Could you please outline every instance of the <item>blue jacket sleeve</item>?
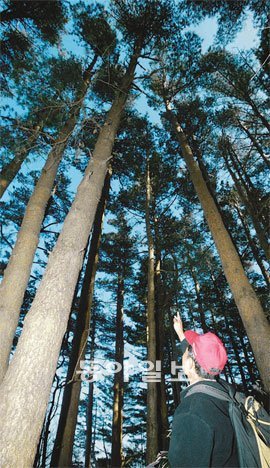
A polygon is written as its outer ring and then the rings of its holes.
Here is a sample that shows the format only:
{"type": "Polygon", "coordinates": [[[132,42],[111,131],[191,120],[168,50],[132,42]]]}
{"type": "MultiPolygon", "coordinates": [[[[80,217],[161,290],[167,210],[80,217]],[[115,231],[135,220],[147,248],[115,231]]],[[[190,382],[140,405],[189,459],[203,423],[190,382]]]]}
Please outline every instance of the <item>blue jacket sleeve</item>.
{"type": "Polygon", "coordinates": [[[185,467],[200,468],[211,466],[211,459],[214,443],[214,434],[212,429],[202,419],[195,415],[182,413],[176,414],[173,421],[171,438],[168,456],[170,464],[172,468],[187,468],[185,467]]]}

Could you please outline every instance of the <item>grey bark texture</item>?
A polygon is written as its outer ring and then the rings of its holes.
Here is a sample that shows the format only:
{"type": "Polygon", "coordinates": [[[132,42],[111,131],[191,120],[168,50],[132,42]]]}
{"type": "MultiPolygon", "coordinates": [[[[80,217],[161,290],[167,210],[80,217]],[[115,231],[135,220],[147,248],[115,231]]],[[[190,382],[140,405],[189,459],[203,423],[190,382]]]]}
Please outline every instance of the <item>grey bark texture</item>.
{"type": "Polygon", "coordinates": [[[84,176],[79,186],[73,203],[64,223],[63,228],[56,245],[50,256],[46,270],[32,305],[26,317],[23,330],[13,359],[10,365],[0,388],[0,462],[1,468],[20,467],[28,467],[32,466],[38,441],[40,435],[63,337],[67,326],[73,295],[90,231],[101,194],[116,134],[119,126],[121,114],[126,102],[129,90],[134,76],[138,55],[134,54],[122,82],[121,92],[117,95],[99,135],[92,157],[88,165],[84,176]]]}
{"type": "Polygon", "coordinates": [[[59,136],[52,148],[33,193],[28,202],[22,223],[7,267],[0,288],[0,314],[1,318],[0,337],[0,382],[1,382],[8,367],[9,357],[18,322],[21,307],[24,295],[29,279],[34,256],[38,245],[40,231],[48,200],[49,200],[59,165],[61,161],[70,136],[75,128],[81,106],[89,84],[89,74],[84,84],[84,88],[81,97],[71,110],[69,118],[61,131],[59,136]]]}

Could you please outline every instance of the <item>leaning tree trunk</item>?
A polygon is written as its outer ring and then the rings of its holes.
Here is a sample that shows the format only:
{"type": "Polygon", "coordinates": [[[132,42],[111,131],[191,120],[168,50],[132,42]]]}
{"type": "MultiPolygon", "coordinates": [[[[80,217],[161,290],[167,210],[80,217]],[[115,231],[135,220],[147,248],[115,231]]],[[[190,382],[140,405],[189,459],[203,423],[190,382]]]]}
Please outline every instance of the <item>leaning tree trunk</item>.
{"type": "Polygon", "coordinates": [[[208,189],[199,167],[194,158],[186,137],[171,108],[170,103],[166,100],[166,107],[168,115],[172,122],[173,129],[176,134],[195,189],[197,193],[221,260],[225,275],[229,284],[252,347],[258,368],[267,391],[270,391],[270,377],[268,348],[270,336],[269,324],[256,294],[248,280],[238,255],[230,237],[225,227],[216,205],[208,189]]]}
{"type": "Polygon", "coordinates": [[[78,310],[74,335],[72,345],[71,355],[69,361],[66,383],[64,391],[59,422],[51,460],[51,466],[64,467],[72,465],[72,458],[74,438],[76,426],[81,386],[81,380],[77,373],[80,369],[80,361],[84,359],[86,349],[86,345],[89,334],[89,329],[91,317],[91,311],[94,288],[95,278],[98,264],[99,250],[102,228],[102,221],[109,192],[111,171],[108,171],[105,181],[100,202],[97,209],[85,272],[78,310]]]}
{"type": "Polygon", "coordinates": [[[41,128],[38,124],[36,127],[32,129],[32,133],[25,145],[17,150],[13,159],[7,164],[3,168],[0,175],[0,197],[2,197],[4,193],[19,171],[24,161],[35,144],[38,138],[41,128]]]}
{"type": "MultiPolygon", "coordinates": [[[[154,281],[155,271],[154,244],[150,222],[151,185],[149,163],[147,163],[146,184],[146,193],[145,216],[148,247],[148,264],[147,315],[147,360],[152,362],[155,368],[156,366],[156,335],[155,312],[155,288],[154,281]]],[[[147,438],[146,461],[148,464],[154,461],[158,453],[157,412],[157,382],[147,382],[147,438]]]]}
{"type": "Polygon", "coordinates": [[[49,258],[46,270],[34,300],[25,320],[24,327],[15,354],[0,388],[0,462],[1,468],[13,467],[17,466],[28,467],[32,465],[44,417],[63,337],[67,326],[72,299],[87,242],[108,168],[108,162],[111,158],[111,154],[121,117],[134,76],[138,56],[135,52],[122,82],[122,88],[117,95],[101,130],[91,159],[87,167],[70,210],[65,220],[62,231],[54,248],[49,258]]]}
{"type": "Polygon", "coordinates": [[[50,152],[46,163],[32,195],[28,203],[24,217],[7,267],[0,288],[1,295],[0,304],[1,325],[0,332],[0,383],[6,372],[13,340],[17,327],[21,307],[24,295],[29,279],[33,260],[38,243],[40,230],[47,204],[50,197],[57,171],[65,150],[69,138],[77,123],[79,111],[81,109],[84,97],[88,89],[92,69],[97,59],[94,59],[87,70],[85,75],[84,88],[79,100],[75,104],[70,112],[69,118],[50,152]]]}
{"type": "Polygon", "coordinates": [[[121,369],[119,372],[115,373],[113,391],[114,391],[113,406],[112,435],[112,446],[111,463],[112,467],[123,467],[122,439],[123,437],[123,408],[124,386],[124,372],[123,368],[124,364],[124,338],[123,317],[124,295],[124,280],[122,274],[118,273],[117,296],[116,330],[115,357],[115,361],[121,365],[121,369]]]}

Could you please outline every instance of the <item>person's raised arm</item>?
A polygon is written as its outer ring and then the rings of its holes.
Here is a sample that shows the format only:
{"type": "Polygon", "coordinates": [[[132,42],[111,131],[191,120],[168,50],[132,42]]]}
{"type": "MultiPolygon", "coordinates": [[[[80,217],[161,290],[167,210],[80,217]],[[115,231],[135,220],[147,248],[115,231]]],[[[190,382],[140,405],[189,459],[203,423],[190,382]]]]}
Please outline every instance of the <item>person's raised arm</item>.
{"type": "Polygon", "coordinates": [[[182,319],[181,318],[179,313],[178,311],[176,316],[174,316],[173,321],[174,329],[178,336],[180,341],[183,341],[185,338],[183,327],[182,319]]]}

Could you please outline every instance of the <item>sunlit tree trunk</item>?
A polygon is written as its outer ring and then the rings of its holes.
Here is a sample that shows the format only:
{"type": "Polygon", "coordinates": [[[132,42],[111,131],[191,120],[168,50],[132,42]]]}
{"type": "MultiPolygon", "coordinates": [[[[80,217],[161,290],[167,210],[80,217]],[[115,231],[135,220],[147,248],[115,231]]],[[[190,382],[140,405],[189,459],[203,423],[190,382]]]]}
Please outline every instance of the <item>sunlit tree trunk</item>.
{"type": "Polygon", "coordinates": [[[101,198],[96,212],[92,235],[82,288],[78,310],[74,334],[65,387],[64,391],[58,428],[51,460],[51,467],[55,466],[64,467],[72,465],[72,461],[73,445],[80,397],[81,385],[80,374],[76,373],[80,371],[80,361],[84,361],[91,317],[91,311],[94,289],[95,278],[98,264],[99,250],[102,228],[102,224],[106,203],[108,198],[110,182],[110,171],[106,176],[101,198]]]}
{"type": "Polygon", "coordinates": [[[199,198],[210,230],[214,240],[221,260],[225,275],[229,284],[253,350],[257,365],[261,375],[266,390],[270,392],[270,374],[268,348],[270,337],[269,325],[261,305],[253,289],[248,280],[236,250],[226,229],[216,205],[207,187],[199,167],[194,158],[186,137],[174,114],[168,101],[166,101],[166,109],[181,148],[181,152],[187,165],[195,189],[199,198]]]}
{"type": "Polygon", "coordinates": [[[24,217],[7,267],[5,270],[4,277],[0,287],[0,314],[1,318],[0,337],[0,382],[2,381],[8,366],[9,357],[13,340],[18,323],[21,306],[30,275],[32,264],[39,239],[40,230],[47,204],[50,197],[57,171],[62,158],[70,136],[75,128],[84,97],[88,89],[92,71],[95,61],[93,61],[89,67],[85,75],[84,88],[79,100],[71,109],[69,118],[61,131],[59,136],[52,148],[33,193],[27,205],[24,217]]]}
{"type": "Polygon", "coordinates": [[[0,467],[31,466],[33,462],[38,441],[42,426],[63,337],[67,326],[73,294],[76,284],[88,238],[94,221],[95,214],[102,190],[113,146],[120,122],[121,115],[124,108],[133,79],[139,52],[135,51],[122,82],[121,91],[118,92],[98,137],[92,157],[86,169],[85,174],[79,186],[73,203],[64,223],[62,231],[48,261],[47,267],[32,305],[26,317],[22,333],[15,354],[0,388],[0,467]]]}
{"type": "MultiPolygon", "coordinates": [[[[148,266],[147,289],[147,360],[152,362],[156,368],[156,334],[155,311],[155,286],[154,281],[155,273],[154,242],[151,230],[150,217],[151,191],[151,183],[149,163],[147,160],[146,183],[146,193],[145,216],[148,250],[148,266]]],[[[158,433],[157,429],[158,425],[157,416],[157,382],[147,382],[147,441],[146,462],[149,463],[154,461],[158,452],[158,433]]]]}

